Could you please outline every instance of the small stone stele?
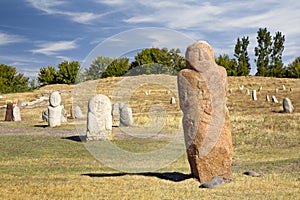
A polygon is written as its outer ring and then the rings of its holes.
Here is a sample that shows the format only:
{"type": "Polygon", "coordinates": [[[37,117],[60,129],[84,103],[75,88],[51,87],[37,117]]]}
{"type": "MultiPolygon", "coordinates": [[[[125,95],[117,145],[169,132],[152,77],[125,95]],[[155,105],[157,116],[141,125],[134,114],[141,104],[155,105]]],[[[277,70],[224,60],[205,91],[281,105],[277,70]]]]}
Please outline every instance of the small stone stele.
{"type": "Polygon", "coordinates": [[[60,105],[61,101],[61,97],[58,91],[55,91],[51,93],[49,97],[49,102],[50,106],[48,106],[48,126],[52,127],[61,126],[61,122],[63,106],[60,105]]]}
{"type": "Polygon", "coordinates": [[[246,95],[250,95],[250,90],[248,88],[246,91],[246,95]]]}
{"type": "Polygon", "coordinates": [[[133,122],[132,109],[125,104],[120,104],[120,126],[126,127],[127,126],[133,126],[133,122]]]}
{"type": "Polygon", "coordinates": [[[170,104],[175,104],[176,102],[175,97],[171,97],[170,102],[170,104]]]}
{"type": "Polygon", "coordinates": [[[252,99],[255,101],[257,101],[257,97],[256,90],[253,90],[252,93],[252,99]]]}
{"type": "Polygon", "coordinates": [[[269,102],[270,102],[270,100],[269,95],[266,95],[266,101],[269,102]]]}
{"type": "Polygon", "coordinates": [[[48,122],[48,110],[44,110],[43,112],[42,110],[42,119],[43,121],[48,122]]]}
{"type": "Polygon", "coordinates": [[[7,106],[6,110],[5,121],[13,121],[13,103],[8,103],[7,106]]]}
{"type": "Polygon", "coordinates": [[[284,98],[283,101],[283,108],[285,113],[292,113],[294,110],[294,106],[292,104],[291,100],[288,98],[284,98]]]}
{"type": "Polygon", "coordinates": [[[21,121],[21,112],[19,107],[17,106],[16,105],[13,109],[13,121],[21,121]]]}
{"type": "Polygon", "coordinates": [[[271,99],[272,97],[272,102],[277,103],[279,103],[277,99],[273,94],[272,96],[271,99]]]}
{"type": "Polygon", "coordinates": [[[227,80],[226,70],[222,67],[217,65],[214,58],[214,53],[209,44],[203,41],[199,41],[187,47],[186,56],[186,62],[187,68],[180,71],[178,75],[178,89],[180,106],[183,112],[183,117],[182,121],[183,125],[185,143],[192,176],[199,180],[202,183],[211,180],[214,176],[219,176],[224,179],[231,179],[231,167],[233,152],[230,124],[229,112],[226,106],[227,80]]]}
{"type": "Polygon", "coordinates": [[[111,104],[110,99],[106,96],[101,94],[97,94],[91,98],[90,99],[88,103],[87,127],[86,138],[86,140],[109,140],[111,139],[112,129],[112,125],[111,104]]]}

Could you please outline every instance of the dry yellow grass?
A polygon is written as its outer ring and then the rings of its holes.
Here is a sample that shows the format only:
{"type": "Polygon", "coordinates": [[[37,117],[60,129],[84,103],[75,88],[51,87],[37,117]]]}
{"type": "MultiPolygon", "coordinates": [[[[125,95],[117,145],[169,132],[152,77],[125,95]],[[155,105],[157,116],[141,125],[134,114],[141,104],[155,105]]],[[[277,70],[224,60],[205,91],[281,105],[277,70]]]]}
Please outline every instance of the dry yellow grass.
{"type": "MultiPolygon", "coordinates": [[[[300,79],[286,79],[255,77],[228,77],[229,86],[234,92],[228,96],[228,106],[230,113],[233,140],[235,151],[232,169],[234,181],[212,190],[199,189],[199,183],[193,179],[184,179],[175,182],[168,173],[177,172],[183,175],[189,174],[189,166],[185,154],[168,166],[154,173],[127,174],[116,171],[95,160],[89,153],[81,142],[65,139],[66,136],[72,136],[77,134],[72,120],[58,128],[44,128],[45,123],[41,121],[41,111],[47,109],[46,105],[34,108],[23,108],[22,113],[23,122],[11,123],[0,121],[0,137],[2,142],[0,146],[0,199],[300,199],[300,122],[300,79]],[[296,109],[292,114],[281,113],[283,97],[290,97],[296,109]],[[258,101],[252,101],[251,95],[245,95],[245,89],[256,90],[262,85],[263,90],[258,93],[258,101]],[[241,173],[248,170],[254,170],[264,175],[258,178],[247,177],[241,173]],[[277,104],[264,101],[267,94],[276,96],[281,103],[277,104]],[[242,92],[237,89],[240,85],[246,86],[242,92]],[[283,83],[286,87],[287,91],[280,90],[283,83]],[[279,92],[275,94],[275,88],[279,88],[279,92]],[[289,92],[289,88],[293,88],[293,92],[289,92]]],[[[163,75],[155,77],[151,76],[133,77],[127,84],[136,84],[127,103],[133,108],[135,124],[142,127],[151,124],[150,115],[159,104],[166,114],[164,131],[171,133],[179,128],[182,115],[176,98],[177,103],[172,106],[169,102],[171,96],[177,97],[176,84],[176,77],[163,75]],[[171,94],[166,94],[166,90],[171,90],[171,94]],[[150,96],[144,93],[151,90],[150,96]],[[164,80],[163,84],[157,84],[156,80],[160,83],[164,80]],[[166,87],[171,84],[172,88],[166,87]]],[[[31,93],[4,94],[0,102],[0,107],[5,106],[7,101],[12,100],[15,104],[19,97],[23,102],[35,100],[49,91],[61,90],[64,106],[69,110],[73,100],[73,90],[81,86],[63,85],[51,85],[39,89],[31,93]]],[[[127,87],[121,78],[109,78],[98,81],[90,81],[82,87],[96,87],[96,93],[104,94],[117,101],[114,96],[116,88],[120,88],[117,84],[127,87]]],[[[169,141],[137,140],[116,140],[115,144],[127,150],[138,152],[159,147],[169,141]]],[[[1,108],[0,113],[0,119],[4,119],[5,109],[1,108]]],[[[85,113],[88,105],[81,105],[85,113]]],[[[83,119],[82,126],[86,127],[83,119]]],[[[161,120],[158,116],[155,120],[161,120]]]]}

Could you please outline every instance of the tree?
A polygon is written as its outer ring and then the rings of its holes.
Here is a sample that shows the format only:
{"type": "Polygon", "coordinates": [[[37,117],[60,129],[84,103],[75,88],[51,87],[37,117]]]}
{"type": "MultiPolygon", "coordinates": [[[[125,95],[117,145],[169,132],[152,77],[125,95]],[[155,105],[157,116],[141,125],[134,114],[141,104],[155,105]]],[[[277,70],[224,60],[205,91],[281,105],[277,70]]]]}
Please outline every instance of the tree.
{"type": "Polygon", "coordinates": [[[288,64],[287,71],[287,77],[294,78],[300,78],[300,56],[296,58],[295,59],[292,63],[288,64]]]}
{"type": "Polygon", "coordinates": [[[59,68],[58,75],[58,79],[57,77],[58,83],[67,84],[75,84],[78,73],[80,69],[80,65],[78,61],[73,61],[69,63],[68,61],[64,61],[58,65],[58,70],[59,68]]]}
{"type": "Polygon", "coordinates": [[[128,72],[130,68],[129,58],[124,57],[120,57],[122,58],[115,59],[111,62],[109,66],[106,68],[102,74],[102,78],[117,76],[122,76],[128,72]]]}
{"type": "Polygon", "coordinates": [[[136,70],[136,72],[140,70],[143,71],[144,69],[146,73],[152,73],[151,70],[155,73],[163,73],[163,71],[167,72],[168,73],[175,74],[182,69],[184,69],[186,66],[185,62],[185,58],[180,55],[180,50],[178,49],[173,49],[169,50],[166,48],[158,49],[160,48],[148,48],[144,49],[135,56],[135,61],[131,63],[131,68],[134,68],[138,66],[142,69],[136,70]],[[141,67],[143,65],[147,65],[147,67],[141,67]],[[153,68],[157,65],[158,69],[153,68]]]}
{"type": "Polygon", "coordinates": [[[271,55],[271,60],[270,64],[268,68],[267,76],[276,77],[284,77],[285,73],[284,65],[282,61],[282,54],[284,50],[284,48],[285,36],[280,32],[276,32],[275,36],[273,38],[273,43],[271,55]]]}
{"type": "Polygon", "coordinates": [[[105,70],[114,60],[114,58],[99,56],[92,62],[92,63],[89,68],[85,68],[85,70],[83,73],[86,81],[87,80],[93,80],[100,79],[102,76],[102,74],[105,70]]]}
{"type": "Polygon", "coordinates": [[[249,61],[250,60],[248,54],[247,50],[249,43],[249,37],[243,37],[242,39],[238,38],[235,47],[234,56],[236,57],[237,61],[236,75],[239,76],[245,76],[249,75],[251,69],[249,61]]]}
{"type": "Polygon", "coordinates": [[[264,29],[260,28],[257,33],[257,37],[258,47],[255,47],[255,55],[257,58],[255,61],[257,67],[257,71],[256,75],[259,76],[265,76],[267,75],[268,67],[270,63],[270,54],[272,50],[272,39],[269,31],[265,27],[264,29]]]}
{"type": "Polygon", "coordinates": [[[222,66],[226,69],[228,77],[229,76],[237,76],[237,63],[235,59],[234,58],[232,59],[229,58],[228,54],[222,54],[224,55],[219,55],[216,59],[216,63],[221,66],[222,66]]]}
{"type": "Polygon", "coordinates": [[[28,84],[29,78],[23,76],[25,75],[21,73],[18,73],[15,67],[6,65],[4,64],[0,64],[0,93],[11,93],[28,91],[29,89],[28,84]]]}
{"type": "Polygon", "coordinates": [[[38,81],[41,86],[52,84],[56,84],[58,81],[58,73],[56,69],[52,66],[48,66],[47,68],[45,67],[40,68],[40,71],[38,75],[38,81]]]}

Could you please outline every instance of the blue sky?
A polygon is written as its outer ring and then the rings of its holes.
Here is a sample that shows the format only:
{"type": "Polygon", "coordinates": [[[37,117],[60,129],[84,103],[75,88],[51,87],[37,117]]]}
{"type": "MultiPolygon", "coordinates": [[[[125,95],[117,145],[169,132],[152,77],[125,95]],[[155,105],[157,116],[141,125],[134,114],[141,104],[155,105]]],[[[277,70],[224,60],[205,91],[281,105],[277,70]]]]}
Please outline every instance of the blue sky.
{"type": "Polygon", "coordinates": [[[125,52],[117,52],[125,55],[139,48],[150,47],[178,47],[184,52],[185,48],[191,41],[206,40],[213,48],[216,55],[228,53],[233,58],[233,50],[237,37],[250,36],[249,52],[252,66],[252,74],[256,73],[253,50],[256,45],[256,34],[258,29],[267,27],[273,36],[278,31],[282,32],[286,38],[283,59],[286,65],[300,55],[300,28],[299,24],[300,18],[300,0],[287,0],[283,1],[273,0],[226,1],[220,0],[205,1],[187,0],[180,1],[170,0],[139,1],[135,0],[24,0],[1,0],[0,5],[0,63],[15,66],[19,72],[23,73],[27,76],[36,76],[40,68],[50,65],[55,66],[64,60],[76,60],[87,65],[87,58],[95,48],[102,49],[96,53],[103,53],[108,55],[119,48],[111,46],[121,40],[128,40],[125,52]],[[188,39],[182,39],[182,35],[188,39]],[[108,41],[107,46],[103,44],[108,41]],[[145,40],[149,42],[143,44],[145,40]]]}

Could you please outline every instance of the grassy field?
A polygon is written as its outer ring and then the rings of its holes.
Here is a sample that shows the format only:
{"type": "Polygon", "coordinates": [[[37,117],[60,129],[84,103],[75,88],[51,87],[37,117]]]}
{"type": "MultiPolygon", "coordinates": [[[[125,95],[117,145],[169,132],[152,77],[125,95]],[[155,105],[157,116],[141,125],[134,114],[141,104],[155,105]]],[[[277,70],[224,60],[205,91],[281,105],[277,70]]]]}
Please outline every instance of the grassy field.
{"type": "MultiPolygon", "coordinates": [[[[85,143],[78,140],[78,123],[85,129],[85,120],[77,122],[71,119],[60,127],[54,128],[46,127],[46,123],[41,120],[41,112],[47,108],[47,104],[39,104],[33,107],[22,109],[22,122],[4,122],[5,108],[0,108],[0,199],[300,199],[300,80],[254,77],[229,77],[229,87],[233,90],[233,94],[228,94],[228,106],[230,113],[233,142],[235,151],[232,168],[234,181],[211,190],[199,188],[200,183],[189,177],[189,167],[185,153],[169,165],[155,171],[149,171],[137,173],[125,173],[108,167],[94,158],[86,148],[85,143]],[[282,113],[282,101],[283,97],[290,97],[296,109],[294,113],[290,114],[282,113]],[[263,89],[258,94],[258,101],[251,101],[251,95],[245,95],[245,89],[256,90],[262,85],[263,89]],[[276,96],[280,103],[278,104],[264,101],[267,94],[276,96]],[[262,177],[250,177],[242,174],[250,170],[260,173],[262,177]],[[240,85],[246,86],[243,91],[237,90],[240,85]],[[287,87],[286,92],[280,88],[283,84],[287,87]],[[275,94],[275,88],[280,90],[275,94]],[[288,88],[294,88],[291,93],[288,88]]],[[[114,131],[116,138],[112,143],[120,148],[134,153],[149,152],[163,147],[170,143],[173,134],[180,129],[180,119],[182,115],[178,103],[176,87],[176,77],[168,76],[140,76],[132,78],[127,84],[137,83],[128,103],[133,109],[135,125],[139,127],[147,127],[151,122],[150,117],[153,110],[153,105],[161,105],[166,112],[165,125],[159,132],[163,137],[157,138],[125,137],[121,130],[115,126],[114,131]],[[169,101],[172,96],[176,97],[177,104],[170,105],[169,101]],[[158,84],[152,79],[164,80],[164,84],[158,84]],[[145,95],[145,91],[151,91],[150,95],[145,95]],[[171,90],[171,94],[166,94],[166,90],[171,90]],[[150,84],[139,84],[143,82],[150,84]],[[175,87],[166,87],[170,85],[175,87]]],[[[9,101],[16,103],[19,98],[24,102],[32,101],[37,99],[53,90],[61,90],[63,104],[68,112],[73,100],[74,86],[62,85],[53,85],[41,88],[31,93],[3,94],[0,100],[0,107],[4,106],[9,101]]],[[[97,93],[107,94],[112,100],[116,86],[121,82],[121,78],[110,78],[99,81],[93,81],[88,84],[97,86],[97,93]]],[[[82,105],[82,110],[86,112],[86,106],[82,105]]],[[[126,131],[135,131],[130,129],[126,131]]]]}

